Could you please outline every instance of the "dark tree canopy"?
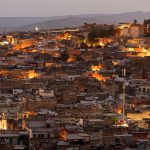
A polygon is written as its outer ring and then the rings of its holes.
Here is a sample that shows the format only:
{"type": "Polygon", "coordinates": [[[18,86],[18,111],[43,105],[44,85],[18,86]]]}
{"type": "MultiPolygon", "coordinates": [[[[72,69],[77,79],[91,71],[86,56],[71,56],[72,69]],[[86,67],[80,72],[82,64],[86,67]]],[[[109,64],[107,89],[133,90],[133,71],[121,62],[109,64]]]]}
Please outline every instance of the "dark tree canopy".
{"type": "Polygon", "coordinates": [[[94,43],[97,42],[97,38],[101,38],[108,37],[115,35],[115,29],[113,28],[109,28],[108,30],[102,29],[98,27],[93,27],[95,28],[91,28],[91,30],[89,32],[88,36],[88,40],[90,43],[94,43]]]}

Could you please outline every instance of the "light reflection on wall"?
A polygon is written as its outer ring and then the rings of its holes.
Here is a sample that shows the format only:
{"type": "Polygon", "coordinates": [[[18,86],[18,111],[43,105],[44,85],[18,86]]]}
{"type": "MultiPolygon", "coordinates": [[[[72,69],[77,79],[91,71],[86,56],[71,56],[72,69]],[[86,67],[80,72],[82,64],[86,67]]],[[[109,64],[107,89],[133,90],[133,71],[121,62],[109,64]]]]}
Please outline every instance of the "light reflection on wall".
{"type": "Polygon", "coordinates": [[[0,121],[0,130],[7,130],[7,120],[3,119],[1,120],[0,121]]]}
{"type": "Polygon", "coordinates": [[[99,75],[99,71],[102,69],[102,65],[100,64],[98,65],[93,65],[91,66],[92,74],[91,72],[90,76],[98,80],[99,81],[101,81],[106,82],[107,78],[100,74],[99,75]]]}

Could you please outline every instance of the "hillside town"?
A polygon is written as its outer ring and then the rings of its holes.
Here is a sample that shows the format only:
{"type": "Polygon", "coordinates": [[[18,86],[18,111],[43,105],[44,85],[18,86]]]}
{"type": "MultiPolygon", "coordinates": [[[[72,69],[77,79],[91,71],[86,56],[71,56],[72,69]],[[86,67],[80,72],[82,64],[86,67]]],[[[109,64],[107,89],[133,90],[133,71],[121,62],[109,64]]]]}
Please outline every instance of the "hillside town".
{"type": "Polygon", "coordinates": [[[134,22],[114,24],[116,25],[104,24],[86,23],[81,26],[74,28],[55,29],[45,30],[35,27],[35,31],[4,33],[0,35],[0,150],[150,150],[150,20],[146,20],[140,23],[133,19],[134,22]]]}

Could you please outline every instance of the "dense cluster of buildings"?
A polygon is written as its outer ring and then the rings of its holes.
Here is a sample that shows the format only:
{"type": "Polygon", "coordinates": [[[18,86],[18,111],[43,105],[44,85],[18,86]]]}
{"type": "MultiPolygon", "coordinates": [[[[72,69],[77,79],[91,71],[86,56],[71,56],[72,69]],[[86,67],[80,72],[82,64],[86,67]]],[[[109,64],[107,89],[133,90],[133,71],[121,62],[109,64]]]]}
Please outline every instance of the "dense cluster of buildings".
{"type": "Polygon", "coordinates": [[[134,23],[122,23],[118,25],[107,25],[85,24],[77,28],[56,29],[45,31],[36,30],[35,32],[16,32],[0,35],[0,150],[6,150],[62,150],[134,150],[139,149],[150,150],[150,37],[146,36],[148,29],[148,25],[138,24],[135,20],[134,23]],[[104,37],[99,37],[95,40],[89,40],[89,34],[94,27],[103,33],[114,29],[113,35],[104,37]]]}

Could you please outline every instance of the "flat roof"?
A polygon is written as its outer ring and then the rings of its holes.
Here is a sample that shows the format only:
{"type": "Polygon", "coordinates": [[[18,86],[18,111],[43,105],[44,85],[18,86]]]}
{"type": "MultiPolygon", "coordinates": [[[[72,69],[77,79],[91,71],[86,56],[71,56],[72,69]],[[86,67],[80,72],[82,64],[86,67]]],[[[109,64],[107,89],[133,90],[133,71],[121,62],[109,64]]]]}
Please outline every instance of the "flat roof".
{"type": "Polygon", "coordinates": [[[68,140],[79,140],[84,139],[84,138],[77,134],[68,134],[67,137],[68,140]]]}

